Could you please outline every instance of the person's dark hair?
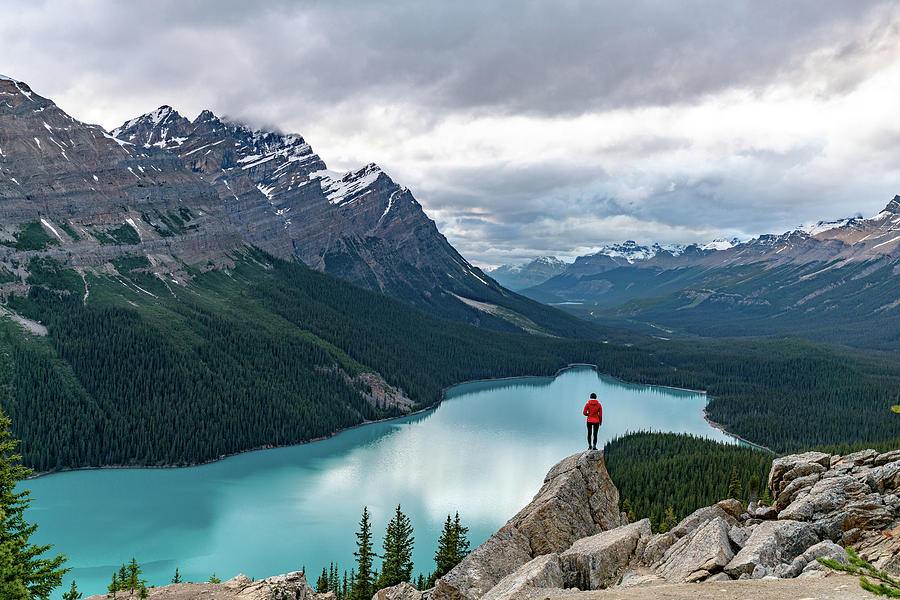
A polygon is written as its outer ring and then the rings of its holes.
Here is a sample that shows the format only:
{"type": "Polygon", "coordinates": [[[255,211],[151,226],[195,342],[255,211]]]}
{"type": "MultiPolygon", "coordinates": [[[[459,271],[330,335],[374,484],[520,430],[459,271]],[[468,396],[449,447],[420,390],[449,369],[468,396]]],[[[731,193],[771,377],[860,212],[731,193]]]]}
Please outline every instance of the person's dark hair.
{"type": "Polygon", "coordinates": [[[596,393],[591,393],[590,396],[591,399],[596,399],[597,397],[596,393]]]}

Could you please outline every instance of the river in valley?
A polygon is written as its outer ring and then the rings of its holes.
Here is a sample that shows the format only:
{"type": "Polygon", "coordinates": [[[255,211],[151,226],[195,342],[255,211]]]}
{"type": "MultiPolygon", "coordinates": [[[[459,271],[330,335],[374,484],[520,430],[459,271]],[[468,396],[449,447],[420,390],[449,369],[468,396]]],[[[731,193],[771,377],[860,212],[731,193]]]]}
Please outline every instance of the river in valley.
{"type": "Polygon", "coordinates": [[[177,567],[185,581],[206,581],[214,573],[223,581],[241,572],[256,579],[307,567],[310,583],[331,560],[348,570],[352,566],[355,536],[363,505],[372,513],[376,551],[380,551],[384,529],[398,502],[415,527],[415,574],[432,570],[435,542],[447,515],[458,511],[474,548],[533,498],[549,468],[565,456],[586,449],[583,406],[591,391],[603,402],[604,418],[597,447],[612,437],[636,430],[688,432],[719,440],[732,440],[706,423],[701,412],[708,398],[701,393],[621,383],[584,366],[565,370],[554,378],[527,378],[462,384],[448,390],[446,401],[433,410],[410,417],[358,427],[323,441],[279,449],[249,452],[203,466],[174,469],[105,469],[60,473],[25,482],[34,499],[26,518],[40,525],[33,541],[55,544],[54,552],[69,555],[65,590],[73,576],[84,595],[104,593],[114,570],[134,556],[143,567],[148,584],[167,585],[177,567]]]}

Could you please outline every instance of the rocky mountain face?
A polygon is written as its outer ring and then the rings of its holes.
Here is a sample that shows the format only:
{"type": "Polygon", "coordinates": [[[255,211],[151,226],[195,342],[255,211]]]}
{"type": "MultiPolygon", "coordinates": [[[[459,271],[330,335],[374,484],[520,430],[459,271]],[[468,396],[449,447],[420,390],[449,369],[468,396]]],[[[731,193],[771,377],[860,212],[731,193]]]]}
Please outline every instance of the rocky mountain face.
{"type": "MultiPolygon", "coordinates": [[[[215,192],[172,155],[153,148],[137,147],[114,138],[98,126],[81,123],[58,108],[53,102],[34,93],[27,84],[4,77],[0,81],[0,245],[0,260],[5,271],[13,274],[37,252],[78,265],[99,265],[135,246],[158,258],[159,271],[180,272],[181,265],[170,257],[174,254],[191,263],[222,262],[226,250],[244,243],[221,209],[215,192]]],[[[16,278],[8,276],[6,287],[16,278]]]]}
{"type": "Polygon", "coordinates": [[[127,122],[112,132],[116,138],[143,149],[163,149],[181,158],[190,170],[215,187],[227,215],[247,241],[282,259],[299,259],[314,269],[322,270],[374,290],[386,292],[428,309],[443,301],[461,304],[450,293],[478,299],[503,293],[499,286],[457,253],[424,212],[409,190],[399,185],[374,163],[347,173],[331,172],[300,135],[254,130],[204,110],[192,123],[166,105],[127,122]]]}
{"type": "Polygon", "coordinates": [[[125,123],[111,135],[100,127],[78,121],[19,81],[0,77],[0,293],[28,294],[30,265],[49,258],[80,270],[91,268],[115,273],[110,261],[123,256],[144,256],[152,265],[146,270],[167,284],[188,282],[196,271],[231,267],[234,255],[252,244],[281,259],[296,260],[373,290],[382,291],[438,316],[500,330],[536,332],[574,337],[601,335],[596,327],[512,293],[471,265],[446,241],[412,195],[373,163],[350,173],[332,173],[301,136],[254,130],[204,111],[192,122],[165,106],[125,123]]]}
{"type": "Polygon", "coordinates": [[[534,259],[525,264],[517,265],[504,265],[488,271],[489,275],[496,281],[510,290],[517,291],[540,284],[549,279],[564,272],[568,265],[554,256],[543,256],[534,259]]]}
{"type": "MultiPolygon", "coordinates": [[[[654,588],[668,584],[758,579],[823,578],[829,570],[815,559],[830,558],[845,563],[848,557],[842,546],[851,545],[864,559],[889,572],[900,572],[900,450],[882,454],[869,450],[840,457],[814,452],[775,459],[767,483],[777,496],[773,507],[751,503],[748,507],[733,498],[695,511],[667,533],[653,534],[646,519],[631,524],[618,511],[618,493],[604,466],[602,452],[591,451],[571,456],[552,468],[535,499],[428,591],[418,592],[404,588],[405,598],[444,600],[510,600],[518,598],[546,598],[573,588],[584,590],[641,588],[645,597],[654,597],[654,588]]],[[[682,589],[677,597],[693,595],[691,589],[682,589]]],[[[389,590],[382,590],[380,598],[394,598],[389,590]]]]}
{"type": "Polygon", "coordinates": [[[895,350],[900,348],[900,292],[896,276],[900,268],[900,196],[888,203],[884,210],[870,219],[854,218],[815,224],[778,235],[764,235],[746,242],[687,246],[678,253],[658,252],[646,259],[629,261],[602,253],[580,258],[563,273],[523,293],[546,303],[576,302],[571,312],[609,324],[627,324],[658,336],[685,333],[716,336],[752,335],[786,333],[862,347],[895,350]]]}

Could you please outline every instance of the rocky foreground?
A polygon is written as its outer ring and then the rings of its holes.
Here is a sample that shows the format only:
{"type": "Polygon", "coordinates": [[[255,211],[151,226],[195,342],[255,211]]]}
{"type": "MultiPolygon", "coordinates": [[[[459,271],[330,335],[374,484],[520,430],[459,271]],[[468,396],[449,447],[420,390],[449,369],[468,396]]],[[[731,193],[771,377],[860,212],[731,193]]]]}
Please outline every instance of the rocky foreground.
{"type": "MultiPolygon", "coordinates": [[[[846,562],[845,546],[852,546],[864,559],[887,571],[900,573],[900,450],[882,454],[869,450],[843,456],[812,452],[775,459],[767,482],[775,497],[774,506],[744,505],[732,498],[695,511],[667,533],[653,534],[647,519],[631,523],[618,511],[619,495],[606,470],[602,452],[590,451],[570,456],[552,468],[533,501],[439,581],[433,589],[420,592],[408,583],[379,591],[374,600],[501,600],[527,598],[743,598],[865,598],[853,577],[833,575],[816,560],[820,556],[846,562]]],[[[300,572],[253,582],[241,576],[219,585],[179,584],[151,590],[151,600],[267,600],[327,598],[313,592],[300,572]]]]}

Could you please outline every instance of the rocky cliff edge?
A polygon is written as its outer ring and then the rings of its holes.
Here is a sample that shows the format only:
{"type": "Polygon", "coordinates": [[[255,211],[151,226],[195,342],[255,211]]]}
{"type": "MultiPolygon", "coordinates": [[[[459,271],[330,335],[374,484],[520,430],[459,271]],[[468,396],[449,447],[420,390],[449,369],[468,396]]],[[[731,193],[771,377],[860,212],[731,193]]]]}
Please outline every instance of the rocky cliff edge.
{"type": "Polygon", "coordinates": [[[768,482],[776,498],[773,507],[729,499],[693,512],[668,533],[652,534],[647,519],[630,524],[618,511],[618,492],[606,471],[602,453],[589,451],[569,457],[553,467],[533,501],[422,596],[434,600],[501,600],[558,594],[567,591],[656,586],[707,581],[724,584],[732,580],[818,579],[829,573],[816,559],[822,557],[846,561],[845,547],[852,546],[865,559],[887,571],[900,572],[900,450],[881,454],[871,449],[844,456],[812,452],[775,459],[768,482]]]}

